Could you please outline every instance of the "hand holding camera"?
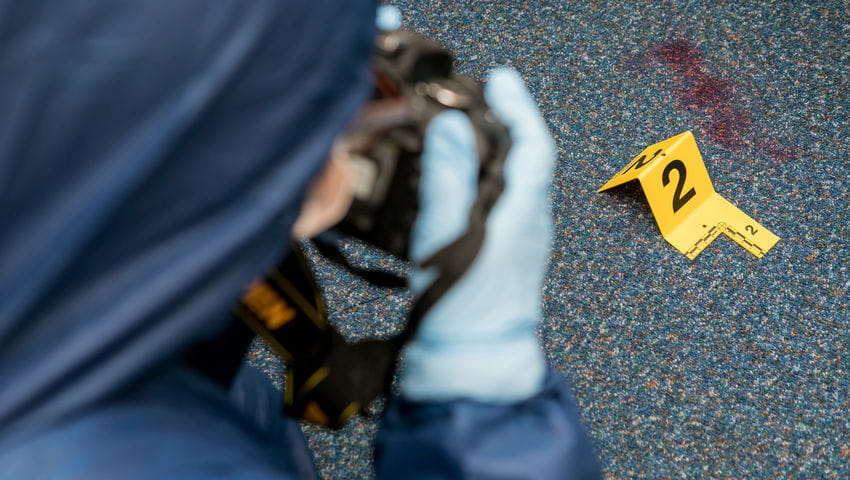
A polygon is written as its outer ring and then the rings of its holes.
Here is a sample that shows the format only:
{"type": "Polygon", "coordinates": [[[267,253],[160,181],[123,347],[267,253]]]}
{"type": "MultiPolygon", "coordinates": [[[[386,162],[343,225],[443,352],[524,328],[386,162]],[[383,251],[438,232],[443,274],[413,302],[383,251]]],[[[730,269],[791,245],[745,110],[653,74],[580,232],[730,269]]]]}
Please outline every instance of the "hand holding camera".
{"type": "MultiPolygon", "coordinates": [[[[532,97],[515,71],[501,67],[491,73],[485,88],[486,101],[509,130],[513,144],[505,165],[505,190],[486,220],[486,234],[481,251],[466,273],[427,313],[416,335],[407,347],[406,366],[402,378],[402,392],[406,397],[417,400],[468,398],[485,401],[510,402],[521,400],[539,391],[545,375],[546,364],[536,336],[536,328],[542,315],[540,294],[549,252],[552,228],[549,192],[556,151],[548,131],[532,97]]],[[[476,152],[474,132],[467,118],[458,112],[450,111],[439,114],[430,124],[422,162],[421,201],[419,215],[413,229],[411,255],[415,265],[464,232],[468,224],[468,212],[476,196],[476,152]]],[[[415,293],[421,292],[435,275],[432,270],[414,267],[411,277],[411,287],[415,293]]]]}
{"type": "MultiPolygon", "coordinates": [[[[387,394],[400,350],[408,343],[406,368],[402,378],[402,393],[414,401],[462,397],[501,402],[518,400],[536,393],[542,383],[546,364],[534,333],[540,317],[539,294],[549,250],[550,230],[548,191],[555,149],[533,100],[515,71],[500,68],[492,73],[486,89],[472,79],[453,74],[451,56],[439,46],[419,35],[394,29],[380,35],[375,60],[375,94],[371,102],[334,149],[334,160],[319,182],[319,188],[331,189],[330,203],[307,203],[307,209],[337,216],[346,213],[335,229],[415,263],[409,284],[417,298],[405,330],[395,338],[349,344],[328,325],[300,315],[276,332],[261,318],[251,326],[283,351],[295,352],[287,362],[287,413],[320,424],[338,427],[382,393],[387,394]],[[340,166],[349,172],[348,178],[333,171],[340,166]],[[346,200],[345,190],[353,194],[350,205],[346,200]]],[[[287,298],[287,290],[301,290],[287,305],[296,309],[314,294],[316,311],[321,311],[321,300],[303,264],[290,259],[279,266],[277,280],[263,284],[287,298]],[[274,287],[283,276],[297,289],[274,287]]],[[[345,259],[333,246],[318,241],[322,252],[345,265],[345,259]]],[[[318,228],[308,222],[302,233],[318,228]]]]}

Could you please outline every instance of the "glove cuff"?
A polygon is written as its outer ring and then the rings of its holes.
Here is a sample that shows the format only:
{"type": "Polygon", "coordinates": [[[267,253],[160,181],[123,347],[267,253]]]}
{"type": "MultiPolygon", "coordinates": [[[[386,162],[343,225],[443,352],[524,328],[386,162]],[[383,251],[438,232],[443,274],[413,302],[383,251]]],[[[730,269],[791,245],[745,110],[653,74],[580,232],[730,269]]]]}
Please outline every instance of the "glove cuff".
{"type": "Polygon", "coordinates": [[[414,340],[406,349],[400,382],[402,397],[412,401],[442,401],[466,399],[503,404],[519,402],[539,393],[543,387],[547,369],[545,356],[540,347],[537,336],[531,333],[499,341],[483,341],[473,344],[462,342],[452,344],[414,340]]]}

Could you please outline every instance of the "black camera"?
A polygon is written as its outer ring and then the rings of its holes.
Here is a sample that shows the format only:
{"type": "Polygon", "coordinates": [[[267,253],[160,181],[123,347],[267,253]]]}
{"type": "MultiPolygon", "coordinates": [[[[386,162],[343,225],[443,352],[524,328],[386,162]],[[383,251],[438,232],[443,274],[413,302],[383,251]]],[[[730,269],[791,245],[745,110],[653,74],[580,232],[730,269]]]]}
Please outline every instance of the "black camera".
{"type": "Polygon", "coordinates": [[[487,189],[488,178],[501,182],[504,160],[510,145],[509,133],[486,104],[481,84],[473,79],[453,73],[453,59],[449,52],[429,39],[410,31],[396,30],[383,33],[379,36],[374,60],[374,93],[372,99],[337,145],[349,165],[352,176],[353,202],[346,216],[336,229],[407,260],[409,236],[418,211],[418,195],[420,175],[420,161],[426,129],[433,117],[447,109],[456,109],[467,114],[475,132],[480,167],[478,187],[487,189]]]}

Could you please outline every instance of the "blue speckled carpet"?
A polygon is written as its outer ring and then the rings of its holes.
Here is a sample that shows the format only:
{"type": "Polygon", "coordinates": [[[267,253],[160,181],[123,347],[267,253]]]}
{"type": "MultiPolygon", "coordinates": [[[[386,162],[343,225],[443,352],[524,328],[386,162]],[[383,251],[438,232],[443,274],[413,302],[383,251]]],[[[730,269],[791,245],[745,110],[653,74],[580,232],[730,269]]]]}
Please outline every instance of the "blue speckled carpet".
{"type": "MultiPolygon", "coordinates": [[[[551,361],[570,376],[608,478],[850,478],[850,273],[850,195],[845,172],[849,169],[850,6],[847,1],[795,2],[700,2],[637,1],[616,5],[605,2],[485,1],[398,1],[407,25],[442,42],[457,54],[459,70],[482,79],[492,65],[511,64],[525,76],[561,149],[554,194],[556,238],[544,299],[546,316],[541,331],[551,361]],[[601,194],[595,191],[645,147],[687,130],[693,131],[717,192],[779,236],[782,240],[761,260],[721,235],[693,263],[663,240],[640,189],[629,186],[601,194]]],[[[408,297],[369,287],[327,265],[320,265],[333,319],[351,337],[388,332],[407,308],[408,297]]],[[[325,479],[371,478],[370,445],[375,423],[359,419],[339,434],[305,427],[325,479]]],[[[349,253],[364,263],[401,267],[354,245],[349,253]]],[[[273,373],[276,361],[258,344],[251,355],[273,373]]]]}

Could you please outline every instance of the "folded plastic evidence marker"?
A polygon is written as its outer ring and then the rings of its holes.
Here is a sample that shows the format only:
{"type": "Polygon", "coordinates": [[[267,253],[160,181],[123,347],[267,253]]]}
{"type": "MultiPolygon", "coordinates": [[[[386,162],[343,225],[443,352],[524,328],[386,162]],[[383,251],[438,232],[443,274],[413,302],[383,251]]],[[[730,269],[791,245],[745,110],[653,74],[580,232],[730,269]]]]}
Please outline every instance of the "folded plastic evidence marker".
{"type": "Polygon", "coordinates": [[[725,234],[759,259],[778,242],[779,238],[718,194],[714,189],[692,133],[687,131],[674,137],[648,147],[599,190],[599,192],[636,180],[640,182],[663,237],[678,250],[692,260],[710,244],[719,234],[725,234]]]}

